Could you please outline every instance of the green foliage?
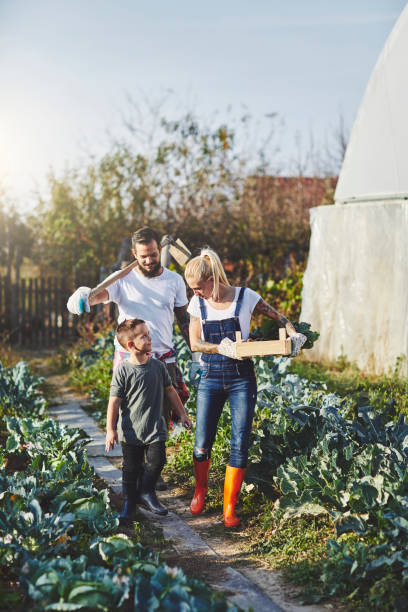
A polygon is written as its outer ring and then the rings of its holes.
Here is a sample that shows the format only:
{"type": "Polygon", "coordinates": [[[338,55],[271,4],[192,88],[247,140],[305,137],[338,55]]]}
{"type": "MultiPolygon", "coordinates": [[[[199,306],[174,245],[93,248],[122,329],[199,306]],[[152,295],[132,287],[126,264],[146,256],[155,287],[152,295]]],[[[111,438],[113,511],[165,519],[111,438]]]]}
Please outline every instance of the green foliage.
{"type": "Polygon", "coordinates": [[[392,582],[398,575],[405,576],[406,568],[405,550],[408,533],[408,482],[406,474],[406,464],[408,456],[408,425],[401,414],[397,422],[387,422],[388,414],[374,411],[370,406],[359,406],[355,419],[346,418],[350,413],[350,402],[326,391],[325,385],[310,382],[286,371],[281,360],[271,366],[269,375],[265,381],[265,362],[260,378],[258,401],[267,417],[254,433],[259,453],[251,456],[251,466],[248,472],[249,478],[267,489],[275,484],[281,493],[276,530],[283,528],[283,522],[290,519],[298,522],[312,516],[331,517],[337,539],[328,541],[327,554],[314,563],[311,555],[307,567],[303,564],[303,572],[309,571],[309,601],[316,601],[325,596],[342,595],[359,598],[369,597],[367,590],[381,591],[375,585],[389,574],[392,566],[392,582]],[[342,539],[343,534],[354,534],[359,540],[349,549],[342,539]],[[368,589],[362,589],[359,584],[363,578],[368,589]],[[366,544],[374,538],[378,540],[375,544],[366,544]],[[318,571],[313,575],[313,562],[318,571]]]}
{"type": "MultiPolygon", "coordinates": [[[[278,339],[279,328],[276,322],[270,319],[265,319],[262,324],[253,330],[250,334],[250,338],[253,340],[269,340],[278,339]]],[[[307,337],[302,349],[308,349],[312,348],[314,343],[319,337],[319,332],[313,331],[311,329],[311,324],[304,322],[294,322],[294,325],[296,332],[301,333],[307,337]]]]}
{"type": "Polygon", "coordinates": [[[0,417],[14,414],[18,410],[20,417],[26,416],[37,417],[44,413],[46,406],[46,402],[44,398],[38,390],[39,385],[43,382],[43,379],[36,376],[32,376],[29,372],[27,363],[23,362],[19,362],[14,367],[6,368],[0,362],[0,417]]]}
{"type": "MultiPolygon", "coordinates": [[[[160,609],[177,610],[182,607],[191,610],[220,612],[237,609],[200,582],[186,577],[182,571],[159,562],[156,556],[122,534],[113,535],[119,523],[116,513],[111,511],[107,490],[97,491],[92,483],[93,470],[87,462],[84,448],[89,440],[81,438],[81,433],[49,419],[19,418],[19,412],[24,413],[24,396],[21,405],[17,403],[18,392],[11,388],[11,393],[15,400],[10,406],[10,415],[5,419],[9,435],[0,467],[0,569],[4,568],[24,586],[32,610],[99,610],[126,609],[143,610],[160,609]],[[27,461],[25,473],[5,474],[8,455],[24,455],[27,461]]],[[[21,376],[7,376],[7,382],[13,381],[18,388],[29,381],[25,367],[15,369],[14,374],[20,372],[21,376]]],[[[93,364],[85,364],[82,369],[93,368],[97,362],[104,359],[109,342],[99,342],[99,355],[93,364]]],[[[36,386],[33,377],[30,389],[36,386]]],[[[91,359],[89,353],[82,358],[91,359]]]]}
{"type": "MultiPolygon", "coordinates": [[[[296,321],[299,319],[301,307],[301,298],[303,283],[303,277],[304,269],[301,265],[296,265],[287,271],[285,276],[279,280],[268,279],[265,283],[261,282],[251,284],[251,287],[259,292],[265,300],[273,306],[277,311],[282,313],[290,319],[296,321]]],[[[264,337],[268,338],[273,328],[265,328],[261,326],[264,333],[264,337]]],[[[268,319],[269,326],[272,322],[270,324],[268,319]]]]}
{"type": "Polygon", "coordinates": [[[75,386],[78,390],[89,394],[90,404],[84,407],[97,421],[101,427],[106,427],[106,411],[109,398],[109,392],[112,375],[112,366],[114,350],[114,340],[115,332],[112,330],[106,334],[99,336],[91,346],[78,352],[74,351],[70,354],[69,361],[71,365],[69,376],[70,383],[75,386]]]}
{"type": "Polygon", "coordinates": [[[129,597],[131,579],[126,575],[121,576],[104,567],[87,567],[87,557],[83,555],[78,558],[62,557],[51,560],[40,560],[30,559],[23,565],[22,576],[23,582],[34,604],[33,611],[52,610],[101,610],[106,612],[120,607],[123,601],[129,597]]]}
{"type": "Polygon", "coordinates": [[[41,555],[45,557],[49,557],[62,551],[66,546],[69,531],[72,531],[74,515],[69,513],[62,512],[64,504],[60,504],[56,512],[44,513],[38,500],[33,499],[26,506],[25,501],[18,497],[4,493],[0,511],[0,564],[7,566],[13,565],[18,566],[25,555],[41,555]]]}
{"type": "MultiPolygon", "coordinates": [[[[311,520],[310,516],[304,516],[297,518],[292,518],[282,521],[282,513],[272,506],[266,506],[260,519],[261,526],[264,530],[264,537],[259,544],[259,548],[276,569],[286,569],[288,565],[288,559],[290,559],[290,568],[295,564],[299,564],[298,569],[297,581],[302,582],[302,571],[300,567],[306,556],[309,564],[319,562],[326,554],[326,539],[333,536],[333,527],[329,515],[322,515],[316,516],[311,520]]],[[[306,571],[306,581],[309,580],[308,571],[306,571]]]]}
{"type": "Polygon", "coordinates": [[[312,382],[319,381],[325,384],[328,390],[342,397],[347,397],[349,405],[349,413],[351,417],[355,416],[360,406],[369,405],[375,410],[383,414],[385,419],[394,420],[402,413],[408,416],[408,379],[399,376],[399,363],[390,374],[380,376],[368,375],[359,371],[356,365],[348,363],[345,359],[340,358],[334,363],[327,365],[312,363],[296,359],[291,365],[291,371],[312,382]]]}
{"type": "MultiPolygon", "coordinates": [[[[304,588],[303,601],[314,602],[333,596],[343,598],[357,608],[392,609],[391,602],[397,607],[406,595],[408,570],[408,481],[406,473],[408,454],[408,425],[398,412],[403,404],[392,402],[391,392],[395,389],[404,390],[406,382],[393,375],[374,381],[364,377],[355,369],[348,368],[347,378],[341,379],[339,363],[338,378],[319,368],[285,358],[257,358],[256,365],[258,384],[258,400],[253,425],[249,465],[240,500],[240,513],[249,520],[256,544],[254,550],[267,557],[273,566],[285,570],[290,577],[304,588]],[[367,401],[378,392],[381,384],[381,397],[375,408],[367,401]],[[340,389],[347,391],[342,394],[332,392],[340,389]],[[358,389],[356,396],[351,392],[354,387],[358,389]],[[309,377],[298,375],[309,371],[309,377]],[[280,502],[271,504],[277,496],[280,502]],[[367,391],[363,394],[359,385],[367,391]]],[[[227,405],[221,417],[213,452],[207,508],[219,511],[222,493],[223,474],[228,457],[231,420],[227,405]]],[[[168,444],[171,448],[167,470],[177,482],[186,485],[186,472],[192,474],[193,435],[181,430],[170,437],[168,444]]],[[[176,338],[180,366],[188,381],[190,356],[181,338],[176,338]]],[[[190,385],[191,395],[187,408],[194,419],[196,389],[190,385]]],[[[146,587],[149,597],[154,597],[153,591],[146,587]]]]}
{"type": "Polygon", "coordinates": [[[34,234],[32,228],[22,220],[21,215],[14,207],[13,203],[7,201],[2,189],[0,187],[0,266],[5,267],[8,276],[18,279],[23,258],[30,255],[34,240],[34,234]]]}
{"type": "MultiPolygon", "coordinates": [[[[83,275],[85,269],[91,278],[97,280],[100,266],[114,263],[122,240],[142,225],[151,224],[161,234],[179,235],[192,251],[208,244],[234,265],[234,279],[253,278],[258,274],[279,278],[288,264],[288,258],[303,265],[308,247],[310,194],[304,192],[301,179],[283,194],[279,178],[267,176],[268,164],[265,160],[273,160],[273,131],[260,141],[256,134],[256,127],[247,114],[234,125],[207,123],[188,113],[174,121],[158,116],[149,117],[138,111],[139,123],[129,122],[129,135],[125,141],[115,143],[102,158],[90,161],[88,165],[58,176],[51,174],[46,192],[29,222],[36,240],[34,254],[36,259],[72,280],[75,271],[83,275]],[[251,142],[251,154],[238,148],[237,141],[251,142]],[[150,122],[155,137],[143,140],[142,135],[150,131],[147,126],[150,122]]],[[[287,291],[288,308],[286,313],[291,316],[299,309],[300,292],[288,280],[277,287],[270,287],[271,293],[287,291]]],[[[332,186],[326,184],[326,192],[331,193],[332,186]]]]}
{"type": "Polygon", "coordinates": [[[25,451],[32,460],[40,454],[43,455],[50,461],[64,457],[72,451],[79,453],[89,442],[89,439],[83,439],[79,430],[73,430],[62,424],[50,419],[42,420],[35,420],[31,418],[10,417],[6,419],[6,424],[9,434],[6,447],[9,452],[25,451]]]}
{"type": "MultiPolygon", "coordinates": [[[[83,554],[75,560],[65,556],[51,561],[29,560],[23,567],[23,581],[34,603],[34,610],[43,610],[45,602],[48,610],[67,610],[86,609],[108,611],[119,608],[132,597],[131,608],[126,609],[145,611],[158,609],[167,610],[177,610],[184,609],[196,612],[237,612],[237,608],[229,604],[198,581],[187,578],[180,569],[171,568],[164,564],[157,566],[154,562],[140,558],[139,550],[122,535],[114,540],[96,543],[101,554],[100,562],[105,560],[107,550],[113,550],[113,554],[120,550],[121,556],[108,559],[109,567],[90,565],[87,557],[83,554]]],[[[90,546],[95,550],[95,542],[90,546]]]]}

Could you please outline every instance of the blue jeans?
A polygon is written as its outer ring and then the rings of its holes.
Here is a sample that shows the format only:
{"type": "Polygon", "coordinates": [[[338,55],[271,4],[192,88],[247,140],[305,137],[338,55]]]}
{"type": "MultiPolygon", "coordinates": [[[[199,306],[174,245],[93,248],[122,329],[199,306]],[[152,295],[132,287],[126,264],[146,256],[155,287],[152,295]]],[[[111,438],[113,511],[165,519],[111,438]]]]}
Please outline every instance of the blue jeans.
{"type": "Polygon", "coordinates": [[[247,467],[249,440],[257,395],[256,380],[252,362],[246,362],[226,366],[225,364],[213,364],[209,367],[205,365],[200,380],[197,396],[196,429],[195,435],[194,458],[198,461],[203,461],[210,458],[219,419],[225,402],[229,398],[232,420],[229,465],[233,467],[242,468],[247,467]]]}

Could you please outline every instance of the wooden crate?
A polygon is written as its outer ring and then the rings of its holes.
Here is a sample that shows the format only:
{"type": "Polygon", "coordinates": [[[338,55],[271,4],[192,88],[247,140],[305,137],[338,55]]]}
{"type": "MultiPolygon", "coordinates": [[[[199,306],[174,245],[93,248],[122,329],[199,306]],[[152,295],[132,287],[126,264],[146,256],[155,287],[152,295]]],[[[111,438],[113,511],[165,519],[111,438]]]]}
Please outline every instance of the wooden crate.
{"type": "Polygon", "coordinates": [[[290,355],[292,351],[292,344],[291,339],[287,337],[285,328],[279,328],[279,340],[261,341],[254,341],[250,342],[246,341],[242,341],[241,332],[236,331],[236,341],[237,357],[247,357],[273,355],[290,355]]]}

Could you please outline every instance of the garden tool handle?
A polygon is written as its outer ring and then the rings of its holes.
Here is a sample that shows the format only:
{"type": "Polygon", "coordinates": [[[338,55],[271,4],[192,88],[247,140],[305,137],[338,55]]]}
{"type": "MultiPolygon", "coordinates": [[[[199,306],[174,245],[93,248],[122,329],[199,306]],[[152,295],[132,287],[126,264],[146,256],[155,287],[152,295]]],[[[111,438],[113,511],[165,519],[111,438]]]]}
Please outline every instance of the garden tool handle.
{"type": "Polygon", "coordinates": [[[136,259],[133,262],[121,270],[109,277],[92,289],[88,297],[88,299],[95,296],[103,290],[108,288],[111,285],[128,274],[132,269],[136,267],[138,263],[136,259]]]}

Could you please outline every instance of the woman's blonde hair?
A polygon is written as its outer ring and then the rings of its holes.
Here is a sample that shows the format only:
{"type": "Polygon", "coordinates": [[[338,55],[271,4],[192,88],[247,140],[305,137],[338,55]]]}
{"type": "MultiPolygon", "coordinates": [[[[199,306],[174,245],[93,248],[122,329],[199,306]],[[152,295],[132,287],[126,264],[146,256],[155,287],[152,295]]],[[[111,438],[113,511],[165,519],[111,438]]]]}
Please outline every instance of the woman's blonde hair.
{"type": "Polygon", "coordinates": [[[199,281],[206,281],[212,276],[214,280],[213,297],[216,300],[219,296],[219,285],[231,286],[226,276],[223,266],[219,257],[216,252],[209,248],[205,248],[201,250],[200,255],[195,257],[188,262],[185,271],[185,277],[199,281]]]}

